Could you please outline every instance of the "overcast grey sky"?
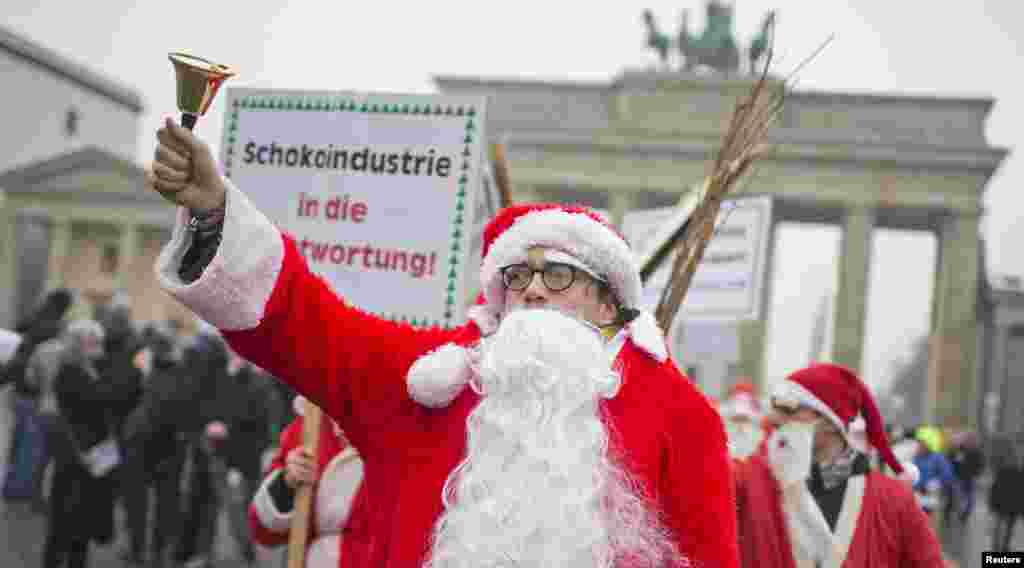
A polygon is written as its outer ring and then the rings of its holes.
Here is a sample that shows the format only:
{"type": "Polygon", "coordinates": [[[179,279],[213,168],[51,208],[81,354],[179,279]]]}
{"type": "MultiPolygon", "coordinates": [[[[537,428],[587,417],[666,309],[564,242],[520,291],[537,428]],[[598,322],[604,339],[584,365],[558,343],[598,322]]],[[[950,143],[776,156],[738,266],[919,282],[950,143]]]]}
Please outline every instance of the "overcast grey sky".
{"type": "MultiPolygon", "coordinates": [[[[322,2],[318,1],[222,2],[183,0],[161,4],[120,1],[71,3],[48,0],[6,0],[0,9],[3,24],[69,58],[139,90],[146,101],[138,160],[148,161],[161,117],[175,114],[173,73],[166,52],[184,49],[236,67],[241,74],[231,84],[246,86],[410,92],[433,92],[432,75],[442,74],[606,81],[625,68],[649,66],[655,57],[643,48],[642,8],[652,8],[663,29],[676,33],[682,8],[690,8],[692,32],[703,27],[703,0],[647,0],[612,3],[523,0],[519,2],[322,2]]],[[[800,88],[916,94],[991,96],[997,100],[986,129],[991,144],[1015,149],[987,188],[984,227],[992,272],[1024,275],[1022,203],[1024,120],[1024,4],[1017,0],[979,0],[951,3],[902,0],[735,0],[736,33],[743,44],[750,40],[765,10],[778,9],[777,58],[779,71],[789,70],[833,32],[837,39],[800,76],[800,88]]],[[[886,383],[891,361],[899,359],[914,338],[926,332],[934,243],[921,235],[885,234],[876,240],[864,378],[877,385],[886,383]]],[[[805,231],[783,230],[780,234],[768,372],[777,377],[805,362],[812,317],[821,294],[834,285],[836,232],[824,232],[825,238],[808,239],[805,231]]],[[[217,104],[196,130],[215,146],[220,138],[221,107],[217,104]]]]}

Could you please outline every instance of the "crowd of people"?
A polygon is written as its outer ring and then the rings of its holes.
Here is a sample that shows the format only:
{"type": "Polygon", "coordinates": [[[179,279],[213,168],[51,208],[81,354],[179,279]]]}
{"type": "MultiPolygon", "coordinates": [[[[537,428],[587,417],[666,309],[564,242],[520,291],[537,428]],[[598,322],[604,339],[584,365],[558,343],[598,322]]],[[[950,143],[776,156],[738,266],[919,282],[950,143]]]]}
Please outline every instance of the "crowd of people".
{"type": "Polygon", "coordinates": [[[122,296],[97,306],[91,319],[62,320],[74,299],[67,289],[50,292],[37,311],[17,327],[21,342],[3,368],[3,382],[10,385],[15,418],[2,494],[7,503],[19,502],[48,517],[41,565],[46,568],[87,566],[90,544],[111,544],[121,530],[122,556],[129,565],[201,566],[210,558],[218,513],[227,510],[236,541],[245,558],[255,558],[246,520],[246,507],[261,481],[263,457],[291,416],[291,390],[234,354],[217,334],[208,330],[187,334],[172,322],[140,324],[132,320],[130,303],[122,296]],[[121,507],[123,523],[115,527],[115,507],[121,507]]]}

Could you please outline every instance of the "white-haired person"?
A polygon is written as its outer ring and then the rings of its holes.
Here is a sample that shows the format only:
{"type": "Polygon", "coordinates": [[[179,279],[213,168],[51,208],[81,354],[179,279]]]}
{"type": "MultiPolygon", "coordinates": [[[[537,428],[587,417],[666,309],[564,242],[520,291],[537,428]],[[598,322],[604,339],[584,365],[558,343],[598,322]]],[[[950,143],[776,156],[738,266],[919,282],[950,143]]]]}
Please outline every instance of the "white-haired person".
{"type": "Polygon", "coordinates": [[[112,401],[117,400],[116,384],[98,372],[97,361],[103,356],[104,330],[95,320],[74,320],[66,329],[61,362],[54,383],[57,406],[57,424],[50,431],[50,444],[54,458],[54,470],[50,495],[46,538],[43,553],[42,568],[81,568],[87,566],[90,543],[108,544],[113,538],[113,514],[116,482],[114,470],[121,462],[116,438],[115,418],[109,410],[112,401]]]}
{"type": "Polygon", "coordinates": [[[737,492],[742,566],[753,568],[845,567],[941,568],[945,566],[939,542],[910,487],[916,472],[912,463],[898,461],[889,444],[874,398],[861,380],[851,371],[835,364],[815,364],[792,373],[773,390],[770,419],[775,426],[765,449],[737,467],[737,492]],[[893,470],[895,477],[870,469],[868,458],[850,442],[850,424],[859,415],[864,418],[866,443],[877,452],[879,459],[893,470]]]}
{"type": "Polygon", "coordinates": [[[350,556],[342,543],[342,566],[697,566],[731,568],[738,563],[734,491],[724,429],[718,412],[669,358],[666,342],[652,315],[638,310],[641,294],[640,276],[628,243],[604,218],[585,208],[545,204],[514,206],[502,210],[485,228],[480,275],[486,302],[470,310],[470,322],[453,329],[418,329],[378,318],[353,307],[310,270],[296,242],[266,219],[236,187],[219,175],[207,145],[169,119],[157,133],[158,147],[145,184],[181,207],[173,235],[158,259],[157,276],[165,290],[220,329],[235,351],[289,384],[336,420],[365,463],[367,501],[356,503],[348,521],[364,527],[373,543],[365,557],[350,556]]]}

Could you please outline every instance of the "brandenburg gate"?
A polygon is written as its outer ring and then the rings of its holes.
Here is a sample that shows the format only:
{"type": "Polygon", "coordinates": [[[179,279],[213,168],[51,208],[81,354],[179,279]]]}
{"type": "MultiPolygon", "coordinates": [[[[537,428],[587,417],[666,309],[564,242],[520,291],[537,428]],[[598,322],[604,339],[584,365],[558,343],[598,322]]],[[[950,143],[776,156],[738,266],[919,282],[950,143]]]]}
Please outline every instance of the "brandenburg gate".
{"type": "MultiPolygon", "coordinates": [[[[985,122],[994,102],[990,99],[831,92],[798,91],[789,94],[782,119],[769,138],[775,150],[757,164],[757,176],[742,188],[746,193],[773,196],[773,228],[784,222],[828,223],[842,228],[835,307],[833,361],[858,369],[862,366],[872,231],[878,227],[931,232],[937,236],[938,250],[931,314],[929,389],[925,400],[930,419],[938,423],[959,422],[965,414],[974,424],[978,326],[976,308],[981,247],[979,228],[984,188],[1007,152],[986,143],[985,122]]],[[[573,200],[608,210],[618,224],[629,210],[668,206],[677,202],[682,192],[703,178],[737,99],[751,89],[753,79],[736,74],[703,75],[685,71],[638,71],[624,73],[606,83],[547,82],[446,76],[434,78],[442,93],[488,95],[487,130],[493,141],[505,142],[515,200],[573,200]]],[[[762,384],[768,301],[763,301],[761,318],[741,325],[739,372],[762,384]]]]}

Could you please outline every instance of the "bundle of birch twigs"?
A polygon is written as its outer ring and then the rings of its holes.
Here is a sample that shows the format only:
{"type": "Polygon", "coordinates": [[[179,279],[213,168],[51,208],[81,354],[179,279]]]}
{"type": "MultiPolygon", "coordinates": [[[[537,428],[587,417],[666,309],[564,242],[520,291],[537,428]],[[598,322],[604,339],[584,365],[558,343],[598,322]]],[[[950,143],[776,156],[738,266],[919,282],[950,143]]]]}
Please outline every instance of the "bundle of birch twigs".
{"type": "MultiPolygon", "coordinates": [[[[662,293],[655,314],[657,320],[662,329],[668,332],[690,286],[698,265],[714,233],[715,225],[723,200],[756,160],[768,152],[767,133],[781,114],[792,75],[784,81],[772,80],[769,75],[774,50],[769,49],[762,69],[750,92],[737,102],[709,175],[704,181],[697,206],[687,221],[672,239],[675,257],[667,284],[662,293]]],[[[827,41],[797,68],[798,69],[819,53],[829,41],[827,41]]],[[[642,272],[648,276],[654,267],[649,267],[642,272]]]]}

